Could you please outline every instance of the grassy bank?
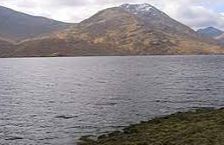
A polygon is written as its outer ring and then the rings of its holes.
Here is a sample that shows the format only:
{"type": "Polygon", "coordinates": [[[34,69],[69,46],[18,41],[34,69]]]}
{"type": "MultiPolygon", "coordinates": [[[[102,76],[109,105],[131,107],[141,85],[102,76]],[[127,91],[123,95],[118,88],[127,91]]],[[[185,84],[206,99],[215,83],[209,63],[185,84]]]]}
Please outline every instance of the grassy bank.
{"type": "Polygon", "coordinates": [[[212,110],[214,109],[198,109],[198,110],[182,113],[178,113],[164,117],[154,119],[146,122],[142,122],[135,125],[131,125],[123,130],[122,132],[117,131],[106,135],[99,136],[96,141],[92,140],[87,137],[81,137],[79,145],[224,145],[224,109],[212,110]]]}

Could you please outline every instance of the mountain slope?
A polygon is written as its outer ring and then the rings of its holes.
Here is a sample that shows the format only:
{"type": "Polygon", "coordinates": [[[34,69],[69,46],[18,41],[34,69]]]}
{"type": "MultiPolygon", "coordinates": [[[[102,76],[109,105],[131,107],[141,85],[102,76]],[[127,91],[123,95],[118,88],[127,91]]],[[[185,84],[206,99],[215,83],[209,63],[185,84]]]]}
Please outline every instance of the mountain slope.
{"type": "Polygon", "coordinates": [[[40,36],[44,34],[47,34],[52,32],[61,30],[68,27],[71,24],[68,24],[61,22],[49,19],[42,17],[33,16],[19,12],[0,6],[0,37],[6,39],[15,41],[19,41],[24,39],[28,39],[34,37],[40,36]]]}
{"type": "Polygon", "coordinates": [[[11,54],[14,50],[14,45],[11,43],[2,39],[0,39],[0,57],[8,57],[8,56],[13,54],[11,54]]]}
{"type": "Polygon", "coordinates": [[[213,44],[209,44],[205,41],[194,31],[188,27],[176,21],[157,9],[147,4],[137,5],[128,5],[106,9],[101,11],[77,25],[55,35],[38,39],[34,39],[30,41],[25,41],[17,45],[16,51],[14,51],[13,56],[70,56],[93,55],[149,55],[162,54],[160,55],[169,54],[210,54],[223,53],[223,51],[220,47],[213,44]],[[133,6],[137,8],[135,11],[130,10],[133,6]]]}

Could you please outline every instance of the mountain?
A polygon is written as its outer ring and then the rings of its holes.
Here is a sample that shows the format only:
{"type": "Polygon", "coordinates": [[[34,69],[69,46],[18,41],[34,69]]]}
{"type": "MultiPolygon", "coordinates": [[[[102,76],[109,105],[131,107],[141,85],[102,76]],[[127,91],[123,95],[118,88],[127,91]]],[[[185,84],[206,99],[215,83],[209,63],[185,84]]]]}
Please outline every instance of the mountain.
{"type": "Polygon", "coordinates": [[[61,30],[68,27],[70,24],[65,23],[49,19],[43,17],[33,16],[19,12],[15,11],[11,9],[0,6],[0,37],[13,41],[19,41],[25,39],[30,39],[30,38],[48,34],[57,31],[61,30]]]}
{"type": "Polygon", "coordinates": [[[196,32],[199,34],[204,37],[211,38],[213,38],[216,42],[218,44],[224,46],[224,31],[221,30],[213,27],[208,27],[204,29],[200,29],[196,32]]]}
{"type": "Polygon", "coordinates": [[[105,46],[109,49],[112,49],[120,54],[137,55],[162,54],[170,54],[207,53],[206,49],[210,47],[207,43],[201,42],[197,36],[197,33],[188,27],[172,19],[168,16],[162,12],[155,8],[150,5],[126,5],[119,7],[112,8],[104,10],[100,12],[88,19],[80,23],[78,28],[72,30],[69,32],[73,32],[69,36],[76,40],[80,39],[96,44],[105,46]],[[136,11],[131,11],[133,6],[136,7],[144,7],[144,11],[140,10],[136,11]],[[201,47],[206,47],[203,51],[201,47]],[[142,15],[143,11],[145,13],[142,15]]]}
{"type": "Polygon", "coordinates": [[[178,22],[156,8],[148,4],[124,4],[119,7],[115,7],[103,10],[89,18],[76,25],[74,25],[68,29],[48,36],[29,40],[18,43],[15,50],[10,55],[19,57],[24,56],[67,56],[100,55],[155,55],[159,54],[163,55],[180,54],[211,54],[222,53],[224,52],[222,48],[201,38],[194,30],[178,22]]]}
{"type": "Polygon", "coordinates": [[[208,37],[214,37],[212,38],[217,37],[221,35],[224,34],[224,32],[223,31],[213,27],[206,27],[208,28],[200,29],[197,31],[200,35],[208,37]]]}

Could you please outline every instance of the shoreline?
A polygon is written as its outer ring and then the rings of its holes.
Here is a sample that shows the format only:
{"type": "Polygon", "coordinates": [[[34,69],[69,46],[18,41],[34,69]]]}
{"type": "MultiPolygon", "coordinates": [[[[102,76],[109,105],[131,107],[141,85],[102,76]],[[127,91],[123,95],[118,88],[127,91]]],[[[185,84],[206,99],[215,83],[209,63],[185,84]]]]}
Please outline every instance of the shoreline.
{"type": "Polygon", "coordinates": [[[78,145],[214,145],[212,144],[220,145],[224,145],[224,108],[219,109],[211,108],[201,108],[199,109],[191,110],[187,112],[179,112],[166,116],[157,118],[147,121],[143,121],[140,123],[128,126],[121,131],[115,131],[108,134],[105,134],[98,137],[90,136],[84,136],[79,139],[78,145]]]}
{"type": "Polygon", "coordinates": [[[152,54],[146,55],[148,54],[144,55],[145,54],[141,55],[83,55],[65,56],[61,55],[63,56],[9,56],[3,57],[5,56],[1,57],[0,55],[0,58],[4,59],[23,58],[77,58],[82,57],[80,58],[85,57],[124,57],[135,56],[139,57],[156,56],[224,56],[224,53],[218,53],[216,54],[212,53],[210,54],[152,54]]]}

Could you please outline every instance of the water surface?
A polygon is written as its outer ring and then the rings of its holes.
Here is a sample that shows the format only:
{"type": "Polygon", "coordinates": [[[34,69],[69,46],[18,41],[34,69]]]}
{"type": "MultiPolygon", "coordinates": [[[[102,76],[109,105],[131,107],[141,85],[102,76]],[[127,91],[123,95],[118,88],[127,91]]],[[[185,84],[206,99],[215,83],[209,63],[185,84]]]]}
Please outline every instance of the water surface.
{"type": "Polygon", "coordinates": [[[15,144],[19,145],[34,144],[70,145],[74,144],[81,135],[94,134],[99,134],[118,129],[133,123],[159,116],[198,107],[224,107],[224,56],[138,56],[132,56],[130,57],[87,57],[65,58],[22,58],[0,59],[0,144],[15,144]]]}

